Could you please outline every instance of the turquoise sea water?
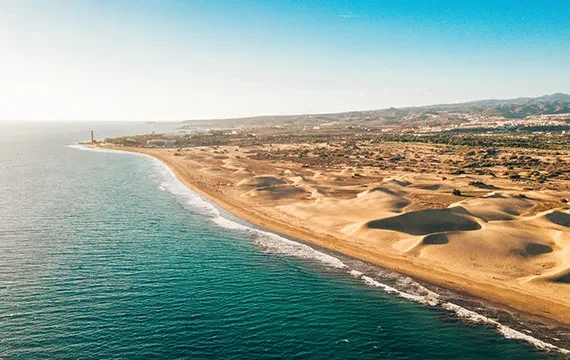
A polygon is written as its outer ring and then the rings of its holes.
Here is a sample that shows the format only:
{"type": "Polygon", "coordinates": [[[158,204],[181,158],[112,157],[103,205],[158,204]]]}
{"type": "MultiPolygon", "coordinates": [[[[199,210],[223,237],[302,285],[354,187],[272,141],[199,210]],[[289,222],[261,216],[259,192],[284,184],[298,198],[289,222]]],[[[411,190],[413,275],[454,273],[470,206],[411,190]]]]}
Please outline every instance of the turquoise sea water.
{"type": "MultiPolygon", "coordinates": [[[[509,339],[491,326],[471,326],[452,319],[446,312],[383,290],[382,285],[346,266],[342,259],[335,258],[279,237],[249,228],[184,188],[162,164],[143,156],[86,150],[64,145],[87,139],[90,124],[21,125],[0,125],[0,359],[170,359],[174,358],[217,359],[530,359],[546,356],[528,343],[509,339]]],[[[97,124],[100,137],[145,132],[154,128],[140,124],[97,124]]]]}

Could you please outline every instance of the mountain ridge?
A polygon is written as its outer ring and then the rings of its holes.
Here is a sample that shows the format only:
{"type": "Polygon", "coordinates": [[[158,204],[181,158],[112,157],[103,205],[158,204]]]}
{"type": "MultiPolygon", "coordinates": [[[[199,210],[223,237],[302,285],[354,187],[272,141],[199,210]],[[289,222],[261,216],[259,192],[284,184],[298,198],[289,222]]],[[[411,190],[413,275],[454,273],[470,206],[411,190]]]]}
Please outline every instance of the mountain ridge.
{"type": "Polygon", "coordinates": [[[397,126],[413,124],[420,124],[428,118],[453,112],[475,115],[504,117],[506,119],[523,119],[528,116],[552,114],[561,114],[570,113],[570,95],[561,92],[535,97],[521,97],[513,99],[487,99],[458,103],[429,105],[369,110],[358,110],[334,113],[301,114],[291,115],[266,115],[245,117],[218,119],[188,120],[182,122],[185,126],[208,127],[257,127],[283,125],[320,125],[329,123],[348,124],[363,124],[371,126],[397,126]]]}

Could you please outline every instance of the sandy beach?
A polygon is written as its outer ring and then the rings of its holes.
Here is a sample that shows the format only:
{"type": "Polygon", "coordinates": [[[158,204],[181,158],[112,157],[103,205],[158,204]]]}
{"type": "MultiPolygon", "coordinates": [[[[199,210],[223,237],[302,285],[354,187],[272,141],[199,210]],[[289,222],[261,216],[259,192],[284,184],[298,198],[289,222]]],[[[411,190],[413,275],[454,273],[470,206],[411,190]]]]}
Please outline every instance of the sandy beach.
{"type": "Polygon", "coordinates": [[[143,153],[155,157],[170,167],[182,183],[243,219],[270,230],[452,290],[480,298],[504,308],[510,308],[534,318],[566,326],[570,326],[570,211],[565,200],[570,197],[568,188],[537,191],[512,181],[482,175],[477,177],[462,175],[443,177],[433,173],[421,174],[403,171],[384,171],[371,168],[319,168],[303,166],[298,163],[256,160],[247,155],[250,149],[233,146],[167,149],[121,147],[120,150],[143,153]],[[463,190],[460,197],[451,193],[456,187],[463,190]]]}

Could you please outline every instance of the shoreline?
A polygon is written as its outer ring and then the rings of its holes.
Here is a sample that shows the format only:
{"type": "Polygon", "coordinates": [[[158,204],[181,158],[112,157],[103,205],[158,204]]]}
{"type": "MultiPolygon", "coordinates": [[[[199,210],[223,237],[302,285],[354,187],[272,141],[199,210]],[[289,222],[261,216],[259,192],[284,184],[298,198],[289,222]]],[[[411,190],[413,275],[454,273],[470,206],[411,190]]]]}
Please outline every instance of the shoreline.
{"type": "Polygon", "coordinates": [[[536,321],[554,326],[567,328],[570,324],[570,307],[565,304],[544,299],[496,284],[484,283],[480,281],[433,266],[428,268],[425,264],[419,264],[393,254],[379,254],[342,241],[342,239],[325,234],[311,232],[306,229],[293,226],[277,219],[271,218],[255,209],[243,207],[233,199],[221,196],[216,192],[214,187],[190,174],[188,170],[168,160],[167,155],[143,148],[117,148],[100,146],[104,149],[143,154],[155,158],[169,168],[179,181],[192,190],[235,216],[261,228],[289,238],[298,240],[302,243],[315,246],[335,253],[407,276],[425,283],[479,300],[495,308],[504,310],[508,313],[513,310],[531,321],[536,321]],[[553,314],[550,309],[557,309],[559,313],[553,314]]]}

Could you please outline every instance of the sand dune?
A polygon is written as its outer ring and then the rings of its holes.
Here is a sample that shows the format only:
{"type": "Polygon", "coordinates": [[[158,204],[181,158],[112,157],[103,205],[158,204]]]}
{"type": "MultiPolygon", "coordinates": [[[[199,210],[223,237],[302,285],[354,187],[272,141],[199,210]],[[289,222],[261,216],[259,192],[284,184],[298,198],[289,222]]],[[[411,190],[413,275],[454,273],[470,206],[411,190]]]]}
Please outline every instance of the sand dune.
{"type": "Polygon", "coordinates": [[[377,186],[358,194],[357,197],[361,198],[369,194],[373,194],[377,192],[386,194],[392,196],[405,196],[406,192],[400,191],[396,189],[390,189],[386,187],[378,186],[377,186]]]}
{"type": "Polygon", "coordinates": [[[478,231],[441,233],[428,235],[422,240],[422,244],[414,249],[414,255],[424,258],[436,263],[443,263],[447,267],[456,271],[465,272],[471,268],[481,274],[491,278],[510,279],[523,278],[530,275],[535,276],[541,275],[545,271],[560,265],[560,261],[556,258],[554,243],[548,234],[542,234],[519,227],[508,227],[494,223],[478,231]]]}
{"type": "Polygon", "coordinates": [[[307,196],[308,194],[306,191],[298,187],[289,185],[281,185],[279,186],[268,186],[255,189],[245,193],[240,197],[259,198],[265,201],[266,200],[274,200],[274,201],[287,199],[290,198],[295,198],[301,196],[307,196]]]}
{"type": "Polygon", "coordinates": [[[442,185],[438,184],[420,184],[422,183],[418,184],[410,185],[410,187],[418,189],[425,190],[435,191],[440,189],[442,185]]]}
{"type": "Polygon", "coordinates": [[[544,215],[544,218],[553,223],[554,224],[565,227],[570,227],[570,214],[566,212],[556,211],[552,211],[554,212],[548,212],[550,213],[544,215]]]}
{"type": "Polygon", "coordinates": [[[479,198],[472,198],[461,201],[457,203],[475,216],[487,221],[512,220],[526,211],[532,208],[534,204],[531,200],[507,194],[503,194],[496,192],[491,196],[479,198]]]}
{"type": "Polygon", "coordinates": [[[401,178],[394,178],[390,177],[390,178],[383,179],[383,182],[387,183],[391,183],[401,187],[406,187],[410,185],[411,184],[407,181],[401,178]]]}
{"type": "Polygon", "coordinates": [[[250,169],[244,168],[239,168],[233,172],[232,171],[232,175],[237,176],[251,176],[255,173],[250,169]]]}
{"type": "Polygon", "coordinates": [[[249,178],[244,179],[240,181],[236,184],[237,186],[252,187],[258,187],[256,188],[266,187],[285,184],[286,182],[280,178],[268,175],[262,176],[256,176],[249,178]]]}
{"type": "Polygon", "coordinates": [[[559,275],[561,276],[555,278],[554,281],[560,283],[566,284],[570,284],[570,269],[565,273],[567,274],[559,275]]]}
{"type": "Polygon", "coordinates": [[[461,207],[452,207],[454,208],[432,210],[432,209],[410,212],[393,217],[376,220],[368,222],[366,226],[371,229],[383,229],[403,232],[412,235],[426,235],[432,233],[455,231],[471,231],[481,229],[481,225],[472,219],[468,211],[461,207]]]}

